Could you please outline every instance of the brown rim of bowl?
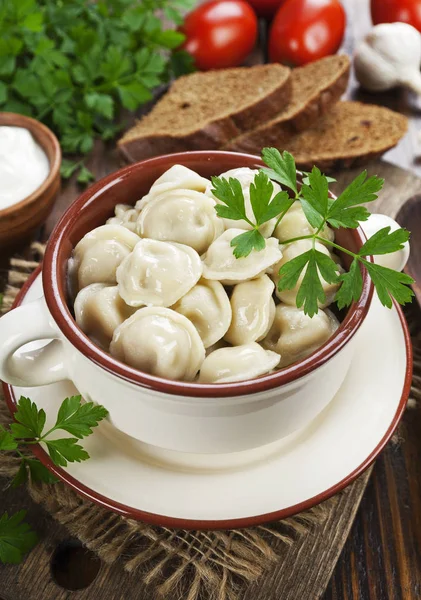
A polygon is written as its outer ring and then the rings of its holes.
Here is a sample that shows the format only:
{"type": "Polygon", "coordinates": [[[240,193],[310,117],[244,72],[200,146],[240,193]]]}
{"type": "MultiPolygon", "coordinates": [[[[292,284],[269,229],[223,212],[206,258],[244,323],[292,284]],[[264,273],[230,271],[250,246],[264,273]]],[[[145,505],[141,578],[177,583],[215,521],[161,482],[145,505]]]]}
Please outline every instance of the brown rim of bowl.
{"type": "MultiPolygon", "coordinates": [[[[42,131],[48,139],[53,151],[53,159],[50,163],[50,171],[45,181],[28,196],[19,202],[12,205],[4,209],[0,210],[0,219],[10,215],[30,204],[46,191],[54,181],[60,171],[61,159],[61,147],[55,135],[47,126],[33,118],[15,113],[5,112],[0,112],[0,126],[13,126],[26,128],[36,137],[35,131],[42,131]]],[[[37,142],[45,152],[45,146],[36,138],[37,142]]]]}
{"type": "MultiPolygon", "coordinates": [[[[211,520],[199,520],[175,518],[143,511],[123,504],[106,497],[85,485],[70,475],[66,470],[56,466],[40,445],[31,446],[32,452],[49,470],[76,492],[85,498],[106,509],[111,510],[123,516],[159,526],[186,529],[200,529],[204,530],[227,529],[250,527],[287,518],[313,507],[323,502],[344,489],[360,476],[374,461],[389,441],[394,433],[405,410],[411,387],[412,380],[413,360],[412,345],[408,326],[400,306],[393,300],[394,306],[398,313],[404,336],[407,360],[404,383],[401,397],[395,414],[390,425],[381,440],[365,460],[346,477],[333,486],[317,495],[302,502],[281,510],[254,516],[235,519],[211,520]]],[[[13,307],[19,306],[40,271],[39,267],[30,277],[19,292],[13,307]]],[[[12,386],[3,383],[3,389],[8,407],[12,415],[16,410],[16,400],[12,386]]]]}
{"type": "MultiPolygon", "coordinates": [[[[326,363],[349,342],[363,322],[368,312],[373,292],[373,285],[365,268],[363,270],[363,282],[361,298],[349,308],[347,315],[334,335],[322,346],[307,358],[281,370],[249,380],[239,382],[222,384],[202,384],[169,380],[141,372],[117,360],[96,346],[79,328],[70,312],[65,298],[60,291],[59,279],[62,275],[58,258],[60,246],[73,223],[78,219],[83,207],[91,204],[103,188],[108,188],[126,176],[139,165],[145,166],[172,161],[174,165],[179,157],[193,159],[212,156],[243,157],[245,161],[254,160],[256,166],[263,164],[259,157],[251,155],[220,151],[199,151],[160,156],[130,165],[113,173],[94,184],[73,203],[62,217],[51,235],[45,254],[43,264],[43,283],[46,302],[53,318],[63,334],[76,349],[100,367],[126,381],[155,391],[172,395],[195,397],[231,397],[258,393],[275,388],[304,376],[326,363]]],[[[362,229],[349,230],[356,240],[361,246],[364,239],[362,229]]]]}

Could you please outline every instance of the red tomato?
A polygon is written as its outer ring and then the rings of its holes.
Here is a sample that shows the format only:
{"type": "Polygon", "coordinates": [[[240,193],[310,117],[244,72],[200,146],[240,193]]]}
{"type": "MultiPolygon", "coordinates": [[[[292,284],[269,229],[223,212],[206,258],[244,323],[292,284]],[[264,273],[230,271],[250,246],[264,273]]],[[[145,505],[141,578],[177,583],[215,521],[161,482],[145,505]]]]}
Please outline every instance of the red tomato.
{"type": "Polygon", "coordinates": [[[193,55],[197,68],[203,70],[233,67],[240,65],[252,50],[256,42],[258,29],[257,18],[253,10],[248,3],[242,0],[213,0],[199,6],[187,16],[181,30],[187,37],[182,47],[193,55]]]}
{"type": "Polygon", "coordinates": [[[294,65],[303,65],[329,55],[336,53],[340,46],[345,32],[346,17],[344,9],[338,0],[286,0],[275,16],[270,30],[269,41],[269,56],[272,61],[283,62],[294,65]]]}
{"type": "Polygon", "coordinates": [[[249,4],[253,7],[257,15],[263,17],[269,18],[273,17],[276,12],[281,5],[286,1],[284,0],[247,0],[249,4]]]}
{"type": "Polygon", "coordinates": [[[377,24],[385,22],[397,22],[399,21],[411,24],[421,32],[421,0],[371,0],[371,12],[373,23],[377,24]]]}

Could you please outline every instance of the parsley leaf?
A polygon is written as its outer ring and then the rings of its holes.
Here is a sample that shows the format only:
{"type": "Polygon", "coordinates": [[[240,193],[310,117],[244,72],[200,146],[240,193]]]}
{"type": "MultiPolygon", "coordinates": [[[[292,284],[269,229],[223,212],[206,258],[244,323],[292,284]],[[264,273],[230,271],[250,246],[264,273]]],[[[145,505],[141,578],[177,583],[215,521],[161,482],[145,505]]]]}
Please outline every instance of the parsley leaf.
{"type": "Polygon", "coordinates": [[[84,450],[82,446],[77,443],[78,440],[74,438],[61,438],[63,439],[49,440],[44,440],[49,454],[55,465],[66,467],[69,462],[80,462],[89,459],[89,454],[84,450]]]}
{"type": "Polygon", "coordinates": [[[211,190],[212,194],[222,203],[215,206],[215,209],[219,217],[224,218],[228,218],[234,220],[244,220],[250,223],[246,213],[244,196],[241,184],[237,179],[231,178],[229,180],[219,177],[212,177],[211,179],[213,187],[211,190]]]}
{"type": "Polygon", "coordinates": [[[372,263],[362,258],[363,265],[365,265],[376,290],[381,303],[388,308],[392,308],[392,297],[400,304],[403,305],[410,302],[414,294],[412,290],[408,285],[412,284],[415,281],[408,275],[383,266],[372,263]]]}
{"type": "Polygon", "coordinates": [[[26,397],[21,396],[17,404],[17,410],[14,415],[15,420],[23,427],[12,424],[11,429],[13,434],[17,437],[31,437],[36,438],[41,437],[46,419],[46,412],[42,409],[38,410],[36,404],[26,397]]]}
{"type": "Polygon", "coordinates": [[[367,179],[367,171],[363,171],[354,181],[350,183],[344,191],[340,195],[330,206],[327,217],[328,223],[335,228],[343,227],[348,228],[354,228],[358,227],[360,221],[366,221],[370,214],[366,208],[358,205],[376,200],[378,196],[377,194],[383,186],[384,180],[376,176],[372,176],[367,179]]]}
{"type": "Polygon", "coordinates": [[[230,245],[234,247],[234,251],[233,252],[236,258],[246,257],[254,250],[259,251],[265,248],[266,244],[265,239],[260,232],[256,229],[251,229],[253,230],[248,230],[232,239],[230,245]]]}
{"type": "Polygon", "coordinates": [[[358,252],[359,256],[378,255],[386,254],[400,250],[404,247],[404,244],[409,240],[410,232],[403,228],[399,228],[390,234],[391,228],[389,227],[382,228],[368,239],[358,252]]]}
{"type": "Polygon", "coordinates": [[[44,482],[50,484],[56,483],[59,479],[38,460],[25,457],[21,461],[19,469],[15,476],[11,482],[11,487],[17,487],[27,482],[28,480],[28,475],[30,473],[31,481],[36,482],[44,482]]]}
{"type": "Polygon", "coordinates": [[[266,174],[261,170],[255,176],[254,181],[250,186],[250,198],[251,204],[256,221],[256,225],[259,226],[276,217],[282,212],[290,207],[290,199],[286,191],[280,192],[272,198],[273,192],[273,185],[266,174]]]}
{"type": "Polygon", "coordinates": [[[320,276],[328,283],[337,283],[339,280],[339,276],[336,263],[327,255],[313,248],[307,251],[284,264],[279,271],[280,278],[278,284],[279,291],[287,290],[295,288],[304,269],[305,269],[304,276],[297,293],[296,304],[298,308],[303,307],[305,313],[311,317],[318,313],[319,301],[322,305],[326,301],[326,297],[320,276]]]}
{"type": "Polygon", "coordinates": [[[357,301],[360,297],[362,292],[363,281],[358,259],[354,257],[348,272],[341,274],[339,278],[342,283],[335,297],[339,310],[350,305],[353,301],[357,301]]]}
{"type": "Polygon", "coordinates": [[[22,559],[24,554],[30,550],[36,545],[38,538],[35,532],[31,530],[30,526],[22,520],[26,517],[26,511],[21,511],[9,517],[6,511],[0,518],[0,561],[5,564],[18,564],[22,559]]]}
{"type": "Polygon", "coordinates": [[[18,445],[13,435],[0,425],[0,451],[11,451],[16,449],[18,445]]]}
{"type": "Polygon", "coordinates": [[[269,168],[262,168],[263,172],[270,178],[284,185],[297,194],[297,186],[296,179],[297,175],[294,157],[289,152],[285,151],[281,154],[276,148],[264,148],[262,152],[262,159],[269,168]]]}
{"type": "Polygon", "coordinates": [[[81,439],[92,434],[92,428],[98,426],[99,422],[107,416],[108,412],[103,406],[96,405],[92,402],[82,404],[80,395],[65,399],[60,407],[54,427],[54,430],[60,429],[66,431],[79,439],[81,439]]]}
{"type": "Polygon", "coordinates": [[[317,229],[323,227],[326,219],[329,206],[329,194],[327,178],[323,175],[317,167],[313,167],[312,172],[308,175],[309,185],[303,184],[301,191],[301,205],[307,219],[311,226],[317,229]]]}

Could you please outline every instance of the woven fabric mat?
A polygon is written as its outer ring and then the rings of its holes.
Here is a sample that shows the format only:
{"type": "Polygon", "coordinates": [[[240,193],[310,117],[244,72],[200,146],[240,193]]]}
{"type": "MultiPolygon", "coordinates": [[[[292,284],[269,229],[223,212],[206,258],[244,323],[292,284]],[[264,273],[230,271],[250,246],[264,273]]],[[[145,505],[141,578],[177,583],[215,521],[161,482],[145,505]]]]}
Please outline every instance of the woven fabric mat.
{"type": "MultiPolygon", "coordinates": [[[[218,600],[240,600],[244,595],[245,589],[278,561],[283,546],[292,544],[324,523],[338,500],[337,496],[310,510],[288,519],[263,526],[239,530],[205,532],[199,531],[176,530],[153,526],[125,518],[101,508],[78,495],[63,484],[50,485],[29,483],[28,488],[32,499],[45,507],[48,512],[108,564],[119,560],[126,572],[136,572],[146,584],[151,585],[151,597],[173,598],[175,593],[184,600],[198,600],[202,598],[218,600]]],[[[9,310],[20,288],[42,259],[44,246],[37,243],[31,246],[32,259],[28,260],[12,258],[7,287],[3,301],[2,313],[9,310]]],[[[0,459],[0,476],[13,477],[20,459],[11,454],[1,454],[0,459]]],[[[421,395],[421,344],[415,344],[415,366],[418,372],[414,379],[416,386],[412,396],[418,399],[421,395]]],[[[0,398],[0,423],[10,423],[10,415],[3,398],[0,398]]]]}

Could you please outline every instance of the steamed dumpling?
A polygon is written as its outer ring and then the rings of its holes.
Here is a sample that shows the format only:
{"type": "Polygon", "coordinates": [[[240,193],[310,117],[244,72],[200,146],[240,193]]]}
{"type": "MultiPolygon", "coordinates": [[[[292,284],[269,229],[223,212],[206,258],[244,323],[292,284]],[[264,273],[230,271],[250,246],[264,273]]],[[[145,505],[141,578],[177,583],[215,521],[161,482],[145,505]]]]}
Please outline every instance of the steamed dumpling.
{"type": "MultiPolygon", "coordinates": [[[[296,201],[286,213],[276,228],[272,236],[275,237],[281,242],[298,237],[307,235],[311,235],[315,233],[316,229],[309,224],[303,210],[300,202],[296,201]]],[[[322,237],[330,241],[334,241],[334,232],[327,224],[319,234],[322,237]]]]}
{"type": "MultiPolygon", "coordinates": [[[[271,270],[271,276],[275,284],[275,292],[278,298],[283,302],[296,307],[296,300],[297,294],[302,282],[307,267],[303,270],[294,288],[290,290],[279,291],[277,287],[279,279],[279,269],[287,262],[306,252],[312,248],[312,240],[300,240],[283,247],[282,252],[283,255],[281,259],[271,270]]],[[[338,289],[340,284],[338,283],[331,284],[327,282],[321,277],[322,286],[327,298],[322,305],[319,301],[319,308],[324,308],[331,304],[338,289]]],[[[315,249],[325,254],[330,256],[330,251],[322,244],[316,241],[315,249]]],[[[341,268],[338,264],[338,273],[341,272],[341,268]]]]}
{"type": "Polygon", "coordinates": [[[281,304],[276,307],[274,322],[267,336],[262,343],[264,347],[279,354],[281,360],[279,366],[284,367],[308,356],[325,343],[339,327],[339,323],[335,316],[328,310],[320,310],[312,318],[305,314],[303,310],[296,307],[281,304]]]}
{"type": "Polygon", "coordinates": [[[149,193],[136,203],[136,209],[140,212],[152,198],[165,192],[171,190],[179,189],[190,190],[194,190],[198,192],[204,192],[209,184],[209,180],[201,176],[194,171],[182,165],[175,164],[158,178],[151,187],[149,193]]]}
{"type": "Polygon", "coordinates": [[[128,318],[132,315],[135,309],[128,306],[119,295],[117,286],[108,286],[105,284],[95,283],[89,285],[81,290],[77,296],[74,305],[75,319],[80,328],[96,343],[104,349],[108,350],[115,329],[128,318]]]}
{"type": "Polygon", "coordinates": [[[106,224],[115,225],[120,225],[125,227],[131,231],[136,232],[136,223],[138,216],[138,212],[133,206],[124,204],[117,204],[115,207],[115,216],[110,218],[106,222],[106,224]]]}
{"type": "MultiPolygon", "coordinates": [[[[259,173],[259,169],[251,169],[247,167],[234,168],[218,176],[229,181],[230,178],[239,179],[243,192],[246,214],[250,221],[256,223],[251,203],[250,196],[250,186],[254,181],[255,176],[259,173]]],[[[233,220],[226,218],[222,218],[226,229],[235,228],[245,230],[251,230],[250,224],[243,220],[233,220]]],[[[271,236],[276,222],[276,217],[262,225],[259,229],[263,236],[267,237],[271,236]]],[[[273,196],[277,194],[281,189],[278,183],[272,181],[273,189],[273,196]]],[[[211,191],[213,187],[212,183],[208,183],[206,192],[214,198],[219,204],[220,200],[213,196],[211,191]]]]}
{"type": "Polygon", "coordinates": [[[148,307],[139,309],[128,319],[116,329],[110,347],[110,352],[114,357],[130,366],[150,374],[172,380],[190,381],[194,379],[205,357],[205,350],[199,335],[191,322],[184,316],[168,308],[148,307]]]}
{"type": "Polygon", "coordinates": [[[225,339],[232,345],[241,345],[260,340],[264,338],[272,325],[275,314],[275,304],[272,295],[274,288],[274,284],[266,274],[250,281],[241,283],[235,286],[230,300],[232,311],[232,319],[230,327],[225,335],[225,339]]]}
{"type": "Polygon", "coordinates": [[[165,242],[148,239],[141,239],[130,254],[123,260],[117,271],[117,280],[119,288],[119,294],[128,305],[138,307],[145,305],[168,307],[172,305],[188,292],[198,281],[202,273],[202,264],[196,251],[186,245],[170,242],[165,242]]]}
{"type": "Polygon", "coordinates": [[[208,355],[205,359],[200,369],[199,380],[200,383],[225,383],[242,381],[254,378],[264,374],[268,373],[277,366],[280,360],[280,356],[276,353],[262,348],[259,344],[253,342],[240,346],[223,348],[216,350],[208,355]]]}
{"type": "Polygon", "coordinates": [[[175,189],[164,192],[150,200],[140,213],[136,226],[138,234],[142,237],[158,240],[178,242],[190,246],[200,254],[204,253],[212,242],[224,231],[223,221],[216,214],[214,201],[204,194],[193,190],[175,189]]]}
{"type": "Polygon", "coordinates": [[[74,249],[73,260],[71,267],[71,275],[73,286],[76,291],[94,283],[116,284],[116,269],[131,252],[140,239],[137,235],[121,225],[103,225],[87,233],[79,242],[74,249]]]}
{"type": "Polygon", "coordinates": [[[230,325],[232,315],[230,301],[224,288],[220,282],[202,279],[175,304],[171,308],[188,318],[196,328],[203,342],[205,349],[214,344],[223,337],[230,325]]]}
{"type": "Polygon", "coordinates": [[[266,239],[266,245],[264,249],[260,251],[253,250],[247,257],[236,258],[233,253],[233,248],[230,244],[232,239],[245,232],[241,229],[228,229],[218,238],[211,244],[206,254],[202,257],[203,263],[203,277],[207,279],[217,280],[226,285],[233,285],[239,282],[252,279],[263,273],[267,269],[282,259],[282,253],[277,239],[273,238],[266,239]]]}

